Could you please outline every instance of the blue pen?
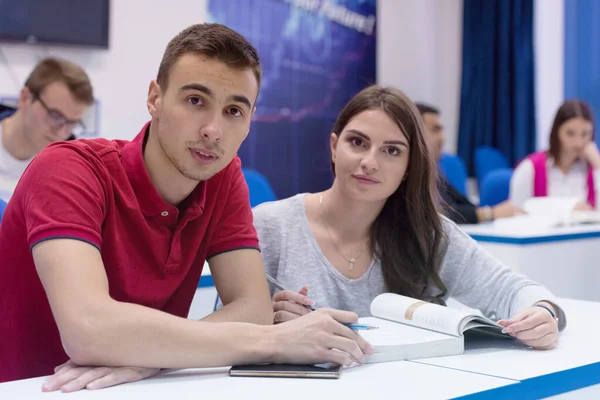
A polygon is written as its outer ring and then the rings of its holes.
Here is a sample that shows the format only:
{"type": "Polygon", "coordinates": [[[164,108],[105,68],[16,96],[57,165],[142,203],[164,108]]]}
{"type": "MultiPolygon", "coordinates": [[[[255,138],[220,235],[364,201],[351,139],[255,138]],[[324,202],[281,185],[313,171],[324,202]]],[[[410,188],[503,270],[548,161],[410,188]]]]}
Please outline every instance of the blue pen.
{"type": "MultiPolygon", "coordinates": [[[[281,285],[281,284],[268,274],[266,274],[266,279],[270,282],[278,289],[284,291],[282,290],[287,290],[286,288],[281,285]]],[[[315,309],[313,306],[309,305],[303,305],[303,306],[311,311],[315,311],[315,309]]]]}
{"type": "Polygon", "coordinates": [[[369,330],[380,329],[378,328],[380,327],[371,325],[354,323],[345,323],[344,325],[348,327],[354,331],[369,330]]]}
{"type": "MultiPolygon", "coordinates": [[[[371,325],[362,324],[354,323],[345,323],[344,325],[355,331],[364,330],[368,330],[379,329],[379,327],[371,325]]],[[[274,285],[277,289],[282,290],[288,290],[284,287],[276,280],[268,274],[266,274],[266,279],[274,285]]],[[[312,311],[315,311],[315,308],[309,305],[304,305],[304,307],[312,311]]]]}

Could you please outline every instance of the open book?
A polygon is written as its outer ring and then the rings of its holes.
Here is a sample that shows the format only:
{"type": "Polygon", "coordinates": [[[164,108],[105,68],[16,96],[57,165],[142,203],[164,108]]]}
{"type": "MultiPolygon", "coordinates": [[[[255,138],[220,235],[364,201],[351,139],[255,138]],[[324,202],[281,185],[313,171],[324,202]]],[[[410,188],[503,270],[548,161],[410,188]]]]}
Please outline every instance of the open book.
{"type": "Polygon", "coordinates": [[[375,353],[367,358],[367,363],[383,362],[434,357],[462,354],[464,350],[464,334],[469,331],[477,331],[512,339],[510,335],[502,333],[503,327],[474,310],[450,308],[391,293],[385,293],[378,296],[372,301],[370,309],[372,317],[360,318],[360,323],[375,325],[380,329],[359,332],[374,347],[375,353]]]}

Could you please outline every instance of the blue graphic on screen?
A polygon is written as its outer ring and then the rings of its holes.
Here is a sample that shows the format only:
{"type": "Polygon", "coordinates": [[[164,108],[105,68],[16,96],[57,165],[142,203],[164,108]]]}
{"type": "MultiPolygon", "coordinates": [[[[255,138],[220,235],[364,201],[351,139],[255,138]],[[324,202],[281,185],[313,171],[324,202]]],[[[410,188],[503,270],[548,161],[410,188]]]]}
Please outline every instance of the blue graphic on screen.
{"type": "Polygon", "coordinates": [[[324,190],[331,182],[329,136],[338,113],[350,98],[365,87],[376,82],[376,39],[375,28],[376,0],[209,0],[208,9],[210,20],[226,25],[244,35],[259,51],[263,68],[263,81],[250,134],[243,144],[239,152],[244,168],[252,168],[266,175],[279,199],[298,193],[324,190]]]}

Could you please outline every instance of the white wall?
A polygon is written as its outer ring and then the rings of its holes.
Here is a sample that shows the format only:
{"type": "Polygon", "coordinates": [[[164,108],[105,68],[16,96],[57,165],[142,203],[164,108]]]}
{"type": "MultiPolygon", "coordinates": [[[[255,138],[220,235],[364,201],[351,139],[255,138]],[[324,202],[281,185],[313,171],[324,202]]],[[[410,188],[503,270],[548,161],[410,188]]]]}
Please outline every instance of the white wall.
{"type": "Polygon", "coordinates": [[[149,118],[145,103],[149,83],[156,75],[161,57],[169,40],[184,28],[192,24],[206,21],[206,0],[173,0],[166,2],[159,0],[113,0],[111,4],[110,27],[110,48],[106,50],[18,45],[2,45],[1,48],[20,82],[19,86],[15,85],[4,62],[0,58],[0,97],[16,96],[22,84],[39,58],[50,55],[66,58],[84,67],[90,76],[96,95],[100,103],[100,126],[102,137],[131,139],[149,118]]]}
{"type": "Polygon", "coordinates": [[[377,33],[378,63],[377,67],[378,83],[397,87],[404,92],[414,101],[423,101],[440,108],[447,135],[446,152],[456,152],[460,95],[462,32],[462,0],[379,0],[377,6],[378,28],[377,33]]]}
{"type": "MultiPolygon", "coordinates": [[[[415,101],[426,101],[440,108],[447,132],[446,151],[456,152],[460,106],[462,31],[462,0],[379,0],[378,5],[378,83],[393,85],[402,90],[415,101]]],[[[536,133],[538,149],[546,148],[554,114],[564,99],[564,14],[565,0],[534,0],[534,31],[536,82],[536,133]]]]}
{"type": "Polygon", "coordinates": [[[535,96],[536,100],[536,119],[537,149],[544,149],[548,148],[550,130],[556,111],[564,100],[564,39],[565,35],[564,18],[564,10],[565,4],[564,0],[535,0],[534,32],[536,74],[535,78],[536,90],[535,96]]]}
{"type": "MultiPolygon", "coordinates": [[[[19,45],[1,45],[2,50],[20,82],[17,86],[10,77],[9,71],[0,58],[0,96],[16,96],[20,87],[39,57],[50,55],[65,57],[83,66],[90,74],[97,97],[100,101],[100,129],[103,137],[131,139],[148,118],[145,102],[149,81],[155,78],[161,56],[169,39],[187,26],[207,20],[205,0],[172,0],[168,4],[158,0],[112,0],[111,7],[110,50],[69,49],[64,47],[46,47],[19,45]]],[[[462,0],[379,0],[378,5],[377,75],[379,83],[398,87],[414,100],[428,102],[440,108],[447,133],[446,151],[455,152],[459,119],[462,30],[462,0]]],[[[539,146],[545,148],[553,115],[563,99],[563,84],[564,0],[536,0],[535,15],[537,131],[539,146]]]]}

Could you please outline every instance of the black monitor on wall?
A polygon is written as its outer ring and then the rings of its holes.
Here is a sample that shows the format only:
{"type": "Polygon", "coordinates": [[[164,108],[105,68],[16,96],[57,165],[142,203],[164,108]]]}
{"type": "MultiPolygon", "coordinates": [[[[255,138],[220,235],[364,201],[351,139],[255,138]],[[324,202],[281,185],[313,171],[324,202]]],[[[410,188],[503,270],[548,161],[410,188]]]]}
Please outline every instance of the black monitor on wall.
{"type": "Polygon", "coordinates": [[[0,42],[65,45],[105,48],[109,46],[109,0],[0,0],[0,42]]]}

